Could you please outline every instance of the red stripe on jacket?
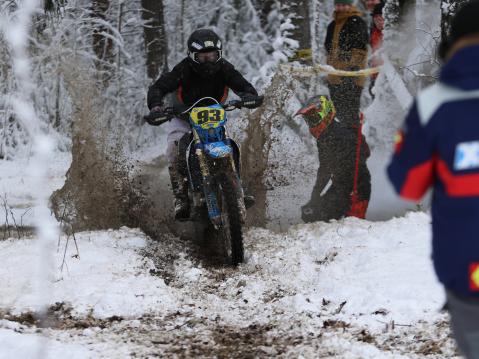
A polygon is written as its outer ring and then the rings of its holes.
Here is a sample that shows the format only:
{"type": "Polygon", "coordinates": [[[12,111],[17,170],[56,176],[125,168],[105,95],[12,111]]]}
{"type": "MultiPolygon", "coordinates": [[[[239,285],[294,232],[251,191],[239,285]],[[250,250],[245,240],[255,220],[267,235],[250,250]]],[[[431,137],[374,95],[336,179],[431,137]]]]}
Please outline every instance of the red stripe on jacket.
{"type": "Polygon", "coordinates": [[[184,103],[183,93],[183,89],[181,85],[180,85],[177,91],[177,98],[180,103],[184,103]]]}
{"type": "Polygon", "coordinates": [[[437,165],[437,171],[440,178],[444,184],[446,193],[452,197],[456,197],[479,196],[479,173],[457,175],[453,174],[449,169],[447,163],[443,160],[438,160],[437,165]]]}
{"type": "Polygon", "coordinates": [[[434,176],[434,168],[435,158],[431,158],[431,159],[410,169],[406,175],[406,179],[401,189],[400,196],[406,199],[417,201],[420,200],[429,187],[433,184],[434,176]]]}
{"type": "Polygon", "coordinates": [[[224,103],[228,97],[229,92],[229,88],[226,86],[225,86],[223,95],[220,101],[218,102],[223,103],[224,103]]]}

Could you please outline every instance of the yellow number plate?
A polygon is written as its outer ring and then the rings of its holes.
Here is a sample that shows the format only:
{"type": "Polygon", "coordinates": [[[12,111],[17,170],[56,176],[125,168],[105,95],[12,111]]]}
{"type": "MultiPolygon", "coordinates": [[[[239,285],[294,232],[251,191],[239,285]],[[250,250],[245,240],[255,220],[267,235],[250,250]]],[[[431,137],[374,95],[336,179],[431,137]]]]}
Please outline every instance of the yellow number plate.
{"type": "Polygon", "coordinates": [[[223,121],[225,117],[225,113],[224,109],[218,108],[201,107],[197,107],[192,110],[190,114],[191,119],[193,123],[200,126],[205,129],[210,128],[215,128],[219,126],[219,122],[223,121]]]}

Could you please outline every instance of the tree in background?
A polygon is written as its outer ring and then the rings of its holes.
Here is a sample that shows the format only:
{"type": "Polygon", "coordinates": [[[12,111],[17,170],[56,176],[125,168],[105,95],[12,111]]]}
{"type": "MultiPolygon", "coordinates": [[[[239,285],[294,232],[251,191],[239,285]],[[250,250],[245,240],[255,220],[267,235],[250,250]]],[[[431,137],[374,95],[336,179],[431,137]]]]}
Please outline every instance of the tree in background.
{"type": "Polygon", "coordinates": [[[395,48],[389,51],[388,55],[390,59],[397,63],[402,59],[405,53],[411,52],[416,43],[410,40],[415,38],[415,32],[416,28],[415,23],[415,16],[416,0],[387,0],[383,11],[385,20],[385,38],[384,43],[390,45],[395,44],[395,48]]]}
{"type": "Polygon", "coordinates": [[[277,2],[277,0],[253,0],[253,4],[257,12],[260,19],[261,26],[264,30],[268,28],[268,18],[270,14],[273,10],[277,2]]]}
{"type": "Polygon", "coordinates": [[[167,68],[167,63],[168,46],[167,37],[165,31],[164,13],[163,0],[141,0],[142,10],[142,18],[144,22],[143,28],[144,30],[144,37],[146,52],[147,77],[153,80],[157,78],[160,72],[167,68]]]}
{"type": "Polygon", "coordinates": [[[92,25],[93,49],[99,62],[98,63],[100,68],[106,62],[112,62],[113,58],[113,45],[111,37],[111,31],[107,24],[107,12],[110,6],[110,0],[92,0],[91,8],[92,14],[92,25]]]}
{"type": "Polygon", "coordinates": [[[416,4],[416,0],[386,0],[386,6],[388,10],[390,25],[397,25],[403,21],[408,12],[414,8],[416,4]]]}
{"type": "Polygon", "coordinates": [[[311,65],[312,63],[312,54],[311,31],[311,23],[309,1],[307,0],[302,0],[288,1],[282,0],[282,9],[286,15],[290,18],[294,27],[290,32],[290,38],[298,42],[298,46],[293,57],[290,59],[297,60],[304,64],[311,65]]]}
{"type": "Polygon", "coordinates": [[[58,12],[62,6],[64,6],[66,2],[66,0],[44,0],[43,3],[43,7],[45,12],[58,12]]]}
{"type": "Polygon", "coordinates": [[[451,25],[451,21],[454,15],[461,6],[470,0],[442,0],[441,3],[441,40],[445,40],[449,34],[450,29],[451,25]]]}

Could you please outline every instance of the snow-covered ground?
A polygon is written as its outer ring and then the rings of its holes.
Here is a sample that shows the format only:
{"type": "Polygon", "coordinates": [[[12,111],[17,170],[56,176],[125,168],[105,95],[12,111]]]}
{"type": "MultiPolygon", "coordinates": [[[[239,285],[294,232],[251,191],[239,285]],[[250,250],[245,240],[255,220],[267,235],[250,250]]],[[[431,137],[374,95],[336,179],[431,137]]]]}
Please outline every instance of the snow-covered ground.
{"type": "MultiPolygon", "coordinates": [[[[444,299],[442,289],[436,280],[430,259],[430,216],[422,212],[411,212],[404,217],[376,223],[351,218],[329,224],[321,223],[296,225],[281,233],[257,228],[250,229],[245,236],[247,262],[236,269],[215,265],[195,243],[186,242],[167,234],[154,241],[136,229],[79,233],[73,238],[60,237],[54,257],[55,268],[50,291],[40,300],[36,287],[37,241],[32,237],[0,239],[0,279],[0,358],[122,358],[126,357],[211,358],[278,357],[289,358],[443,358],[456,356],[455,348],[449,332],[447,315],[440,312],[444,299]],[[49,305],[45,316],[38,304],[46,299],[49,305]]],[[[14,206],[28,205],[35,192],[25,176],[22,185],[22,163],[0,162],[1,186],[14,206]]],[[[51,191],[60,185],[69,159],[59,157],[51,163],[51,191]]]]}
{"type": "Polygon", "coordinates": [[[33,225],[33,219],[37,205],[36,200],[40,191],[46,191],[50,193],[60,188],[63,184],[65,180],[65,175],[71,161],[71,154],[63,152],[56,152],[54,156],[49,163],[47,178],[47,188],[39,188],[36,186],[37,180],[31,176],[31,163],[32,157],[20,158],[14,161],[10,161],[0,160],[0,205],[2,209],[0,212],[0,224],[5,224],[7,218],[9,225],[14,225],[14,220],[18,225],[22,224],[28,226],[33,225]],[[5,205],[8,210],[8,219],[5,215],[5,205]]]}

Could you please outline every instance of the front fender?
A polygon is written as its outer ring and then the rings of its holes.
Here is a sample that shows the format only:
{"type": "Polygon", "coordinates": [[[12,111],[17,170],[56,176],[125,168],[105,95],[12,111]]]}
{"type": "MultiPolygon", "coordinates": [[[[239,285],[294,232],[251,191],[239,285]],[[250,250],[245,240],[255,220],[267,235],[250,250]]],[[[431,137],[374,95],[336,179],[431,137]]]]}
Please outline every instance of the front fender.
{"type": "Polygon", "coordinates": [[[214,142],[212,143],[204,144],[204,150],[207,155],[212,158],[223,158],[228,156],[232,154],[233,152],[232,147],[228,145],[223,142],[214,142]]]}

